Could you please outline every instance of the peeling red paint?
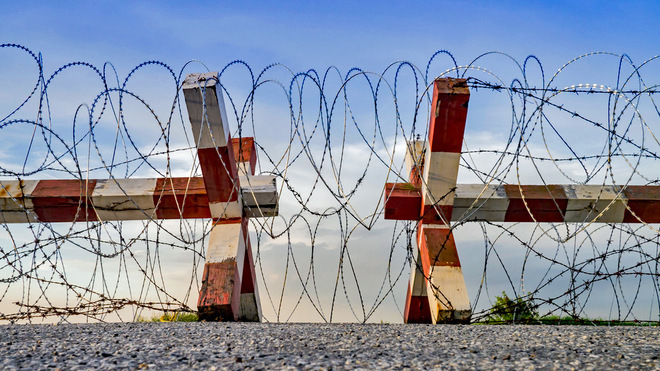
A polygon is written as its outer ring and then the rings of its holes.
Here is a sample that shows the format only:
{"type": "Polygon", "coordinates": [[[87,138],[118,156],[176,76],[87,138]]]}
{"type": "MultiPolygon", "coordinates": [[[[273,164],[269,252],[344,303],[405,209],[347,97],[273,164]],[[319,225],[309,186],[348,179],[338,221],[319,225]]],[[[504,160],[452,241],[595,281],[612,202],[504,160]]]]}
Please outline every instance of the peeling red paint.
{"type": "Polygon", "coordinates": [[[205,263],[201,288],[198,301],[198,309],[200,320],[215,321],[234,321],[238,319],[240,304],[240,290],[236,290],[235,287],[240,287],[240,278],[235,259],[231,259],[218,263],[205,263]]]}
{"type": "Polygon", "coordinates": [[[156,214],[159,219],[200,218],[210,218],[211,216],[208,204],[209,202],[204,183],[203,178],[161,178],[157,180],[153,195],[154,205],[157,205],[156,214]]]}
{"type": "Polygon", "coordinates": [[[82,182],[78,180],[51,180],[47,181],[40,181],[35,188],[31,196],[33,203],[35,212],[39,220],[51,222],[86,221],[97,221],[97,216],[92,206],[91,197],[96,184],[96,180],[90,180],[86,182],[82,182]]]}
{"type": "Polygon", "coordinates": [[[434,81],[434,91],[432,105],[434,113],[431,117],[429,128],[429,146],[431,152],[445,152],[460,153],[462,146],[467,114],[467,108],[470,95],[465,79],[441,78],[434,81]]]}

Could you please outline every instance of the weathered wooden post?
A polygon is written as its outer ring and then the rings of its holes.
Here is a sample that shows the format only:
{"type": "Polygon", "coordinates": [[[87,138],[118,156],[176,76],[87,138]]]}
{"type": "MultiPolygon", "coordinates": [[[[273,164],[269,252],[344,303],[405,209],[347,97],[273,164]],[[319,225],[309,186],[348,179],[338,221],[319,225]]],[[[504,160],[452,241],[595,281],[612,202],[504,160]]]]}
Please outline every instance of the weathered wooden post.
{"type": "Polygon", "coordinates": [[[229,131],[222,90],[217,79],[217,72],[206,73],[188,75],[182,87],[206,189],[213,223],[208,245],[201,289],[198,304],[199,317],[203,320],[229,320],[260,321],[261,311],[257,293],[248,228],[248,219],[243,214],[243,201],[240,191],[239,170],[232,145],[239,145],[235,152],[240,155],[240,162],[250,164],[242,166],[243,172],[248,169],[253,175],[256,153],[253,143],[240,141],[233,143],[229,131]]]}

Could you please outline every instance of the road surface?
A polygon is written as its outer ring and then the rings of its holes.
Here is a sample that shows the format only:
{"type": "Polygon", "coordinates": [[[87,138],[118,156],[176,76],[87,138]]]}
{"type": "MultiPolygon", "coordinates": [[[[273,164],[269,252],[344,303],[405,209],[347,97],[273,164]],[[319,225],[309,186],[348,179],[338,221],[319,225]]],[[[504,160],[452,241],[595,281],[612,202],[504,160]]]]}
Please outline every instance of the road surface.
{"type": "Polygon", "coordinates": [[[660,369],[660,327],[525,326],[445,325],[362,324],[265,324],[243,323],[112,323],[104,324],[27,325],[0,325],[0,369],[146,369],[405,369],[528,369],[532,368],[585,369],[660,369]]]}

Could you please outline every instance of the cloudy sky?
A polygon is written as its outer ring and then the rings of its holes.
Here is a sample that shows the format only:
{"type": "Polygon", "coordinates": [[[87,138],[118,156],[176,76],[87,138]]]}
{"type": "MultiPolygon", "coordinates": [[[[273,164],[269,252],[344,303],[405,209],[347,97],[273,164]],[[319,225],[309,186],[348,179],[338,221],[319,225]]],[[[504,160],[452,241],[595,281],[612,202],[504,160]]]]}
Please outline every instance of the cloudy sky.
{"type": "MultiPolygon", "coordinates": [[[[135,65],[148,60],[161,60],[177,72],[190,60],[202,61],[210,70],[218,70],[234,60],[243,60],[257,72],[274,62],[282,63],[295,72],[315,69],[321,73],[333,65],[345,74],[352,66],[380,74],[390,63],[406,59],[423,69],[434,51],[447,50],[455,56],[459,65],[465,65],[484,52],[502,51],[522,63],[528,55],[536,55],[542,63],[547,79],[566,62],[584,53],[603,51],[628,55],[636,64],[658,54],[660,4],[654,1],[553,1],[466,1],[425,3],[400,1],[358,2],[341,1],[325,2],[286,1],[270,2],[196,2],[184,5],[177,1],[146,1],[124,2],[109,1],[3,2],[0,14],[0,43],[17,43],[42,54],[46,75],[72,61],[84,61],[100,67],[109,60],[122,80],[135,65]]],[[[473,94],[466,137],[472,149],[504,147],[511,124],[511,107],[505,95],[473,94]]],[[[393,225],[381,221],[371,232],[358,228],[350,241],[356,265],[366,272],[378,272],[376,279],[362,276],[369,308],[386,274],[387,256],[378,261],[371,257],[389,253],[393,225]]],[[[255,105],[256,126],[269,153],[282,154],[282,141],[272,135],[290,130],[286,103],[272,86],[264,88],[264,98],[255,105]]],[[[72,123],[76,106],[92,100],[99,86],[88,86],[86,71],[62,77],[52,88],[53,115],[64,127],[72,123]]],[[[326,307],[332,299],[337,267],[339,221],[321,225],[316,240],[316,261],[333,261],[320,269],[322,301],[326,307]]],[[[17,91],[30,90],[34,84],[31,68],[0,50],[0,94],[3,110],[11,106],[17,91]]],[[[172,96],[167,74],[160,71],[136,77],[129,86],[167,115],[172,96]]],[[[461,253],[472,300],[481,281],[481,259],[483,240],[479,227],[457,234],[458,241],[474,248],[473,253],[461,253]]],[[[556,84],[561,87],[579,83],[614,84],[618,63],[617,57],[578,68],[556,84]]],[[[364,195],[354,198],[356,214],[365,219],[376,211],[386,167],[374,166],[362,187],[364,195]]],[[[287,242],[281,239],[264,246],[265,277],[275,283],[272,295],[277,299],[283,278],[281,268],[286,265],[287,242]]],[[[351,160],[344,170],[344,187],[350,189],[365,169],[368,150],[358,138],[357,132],[349,130],[346,151],[351,160]]],[[[514,62],[499,56],[477,64],[500,75],[507,84],[520,75],[514,62]]],[[[305,226],[298,223],[290,247],[309,261],[310,237],[305,235],[305,226]]],[[[395,303],[388,299],[370,320],[395,322],[401,319],[395,303]]],[[[584,182],[585,174],[568,166],[560,169],[548,169],[545,176],[561,178],[550,183],[567,183],[560,170],[584,182]]],[[[249,90],[237,75],[246,73],[239,69],[234,76],[227,72],[227,83],[239,96],[249,90]]],[[[323,320],[305,300],[293,320],[323,320]]],[[[286,313],[295,306],[298,295],[294,281],[292,291],[284,292],[286,313]]],[[[348,306],[339,298],[337,320],[355,320],[348,306]]],[[[394,296],[401,306],[409,272],[404,271],[394,296]]],[[[308,164],[290,168],[289,178],[304,178],[311,170],[308,164]]],[[[393,258],[394,274],[402,267],[406,252],[400,246],[393,258]]],[[[310,204],[322,212],[329,195],[316,193],[310,204]]],[[[403,114],[410,114],[415,99],[400,97],[403,114]]],[[[148,127],[133,127],[139,138],[149,143],[148,127]]],[[[588,127],[572,137],[574,146],[581,143],[582,135],[591,135],[588,127]]],[[[383,139],[392,146],[396,129],[392,126],[383,139]]],[[[413,92],[412,76],[407,76],[402,92],[413,92]]],[[[287,83],[287,71],[278,70],[271,76],[287,83]]],[[[492,295],[508,288],[496,278],[492,295]]],[[[351,100],[355,106],[371,101],[357,94],[351,100]]],[[[357,120],[373,114],[354,106],[357,120]]],[[[469,172],[461,172],[462,182],[478,182],[469,172]]],[[[296,211],[294,200],[284,198],[282,206],[292,205],[289,217],[296,211]]],[[[601,106],[594,105],[583,109],[597,117],[601,106]]],[[[584,150],[588,154],[603,148],[600,141],[584,150]]],[[[479,163],[490,169],[493,159],[484,156],[479,163]]],[[[532,183],[540,181],[531,173],[521,175],[532,183]]],[[[566,155],[566,149],[558,143],[555,154],[566,155]]],[[[10,163],[17,159],[5,153],[0,158],[10,163]]],[[[277,303],[265,311],[273,319],[277,303]]],[[[308,192],[312,184],[301,182],[300,188],[308,192]]],[[[534,231],[521,230],[532,241],[534,231]]],[[[366,119],[366,127],[373,133],[373,123],[366,119]]],[[[368,93],[364,85],[354,88],[359,92],[368,93]]],[[[439,74],[449,66],[444,64],[437,67],[439,74]]],[[[540,140],[531,146],[542,151],[540,140]]],[[[262,289],[264,307],[270,306],[262,289]]],[[[199,64],[185,72],[203,69],[199,64]]],[[[183,173],[188,159],[181,159],[183,173]]],[[[355,300],[356,292],[345,293],[355,300]]],[[[145,114],[136,110],[134,118],[145,114]]],[[[273,169],[262,163],[265,171],[273,169]]],[[[402,158],[399,151],[397,167],[402,158]]]]}

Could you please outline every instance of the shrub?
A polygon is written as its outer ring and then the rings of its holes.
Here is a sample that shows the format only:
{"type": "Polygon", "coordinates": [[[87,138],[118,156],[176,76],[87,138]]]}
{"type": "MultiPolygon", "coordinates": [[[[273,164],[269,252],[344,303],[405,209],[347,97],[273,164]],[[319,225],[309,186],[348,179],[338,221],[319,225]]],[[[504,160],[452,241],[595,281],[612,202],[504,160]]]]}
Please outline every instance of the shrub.
{"type": "Polygon", "coordinates": [[[496,296],[496,303],[490,310],[487,322],[506,323],[529,323],[536,322],[539,316],[535,306],[532,300],[526,300],[520,297],[513,300],[503,291],[501,296],[496,296]]]}
{"type": "Polygon", "coordinates": [[[161,316],[156,315],[148,319],[143,317],[139,317],[137,321],[140,322],[195,322],[199,321],[198,315],[196,313],[184,312],[166,312],[161,316]]]}

